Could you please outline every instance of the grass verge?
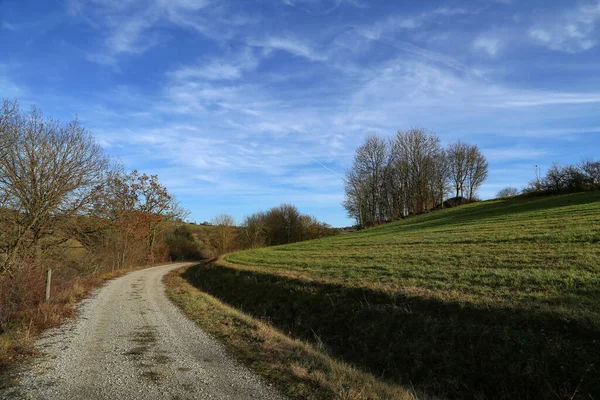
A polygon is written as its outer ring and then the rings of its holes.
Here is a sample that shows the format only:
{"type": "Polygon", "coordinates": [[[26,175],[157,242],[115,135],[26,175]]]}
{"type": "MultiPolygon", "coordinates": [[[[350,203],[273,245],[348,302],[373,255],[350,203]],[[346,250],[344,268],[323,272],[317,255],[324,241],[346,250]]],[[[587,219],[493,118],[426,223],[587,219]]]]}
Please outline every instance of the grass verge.
{"type": "MultiPolygon", "coordinates": [[[[335,360],[315,347],[302,341],[290,338],[266,323],[253,318],[223,303],[193,286],[181,276],[183,270],[175,270],[165,277],[168,297],[183,310],[185,314],[207,332],[220,341],[235,358],[277,386],[282,393],[290,398],[299,399],[417,399],[414,391],[401,386],[387,383],[371,375],[356,369],[347,364],[335,360]]],[[[197,267],[188,267],[183,271],[195,271],[197,267]]]]}

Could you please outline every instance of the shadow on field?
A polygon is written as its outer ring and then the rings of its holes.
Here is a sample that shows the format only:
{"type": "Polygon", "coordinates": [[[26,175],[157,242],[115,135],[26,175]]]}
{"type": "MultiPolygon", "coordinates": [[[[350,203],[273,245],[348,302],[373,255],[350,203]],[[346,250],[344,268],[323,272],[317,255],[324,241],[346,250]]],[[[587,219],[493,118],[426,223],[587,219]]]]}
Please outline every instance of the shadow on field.
{"type": "Polygon", "coordinates": [[[329,284],[312,283],[274,275],[244,271],[213,265],[198,265],[187,270],[183,276],[196,287],[249,314],[266,320],[284,332],[322,346],[330,354],[386,379],[413,385],[427,393],[454,399],[482,398],[517,399],[571,398],[579,386],[577,398],[587,399],[600,397],[600,332],[590,320],[566,321],[553,314],[493,308],[487,309],[420,298],[396,295],[329,284]],[[595,362],[596,366],[585,372],[595,362]]]}

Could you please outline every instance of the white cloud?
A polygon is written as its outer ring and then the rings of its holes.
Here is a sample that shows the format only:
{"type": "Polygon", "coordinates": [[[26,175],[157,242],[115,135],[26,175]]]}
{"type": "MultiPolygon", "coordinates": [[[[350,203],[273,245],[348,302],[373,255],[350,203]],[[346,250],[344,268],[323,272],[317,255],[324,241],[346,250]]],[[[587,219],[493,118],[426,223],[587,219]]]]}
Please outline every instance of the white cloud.
{"type": "Polygon", "coordinates": [[[394,15],[373,24],[359,28],[359,30],[364,36],[373,40],[389,38],[402,30],[414,30],[435,22],[439,22],[440,18],[449,18],[470,13],[467,9],[461,8],[455,8],[441,7],[412,16],[398,15],[394,15]]]}
{"type": "Polygon", "coordinates": [[[245,71],[254,70],[258,65],[259,60],[250,49],[246,50],[238,54],[232,56],[201,60],[197,65],[183,67],[174,71],[170,74],[174,79],[181,80],[192,79],[197,78],[211,80],[233,80],[240,79],[245,71]]]}
{"type": "Polygon", "coordinates": [[[181,28],[194,30],[210,38],[217,39],[231,36],[233,28],[257,22],[257,18],[247,17],[230,12],[208,0],[125,0],[121,1],[107,0],[71,0],[66,7],[70,16],[84,21],[105,34],[104,47],[101,51],[91,53],[88,58],[93,61],[106,64],[115,64],[117,56],[124,54],[140,54],[157,45],[162,39],[156,28],[170,25],[174,25],[181,28]]]}
{"type": "Polygon", "coordinates": [[[251,46],[261,47],[273,50],[280,50],[285,51],[296,56],[305,58],[312,61],[323,61],[327,60],[326,55],[319,52],[312,47],[306,42],[290,36],[270,36],[261,40],[249,40],[247,43],[251,46]]]}
{"type": "Polygon", "coordinates": [[[597,45],[600,33],[597,26],[600,21],[600,0],[595,0],[578,6],[572,9],[557,15],[548,16],[531,27],[528,32],[533,41],[546,47],[553,50],[574,53],[589,50],[597,45]]]}
{"type": "Polygon", "coordinates": [[[367,7],[367,3],[365,3],[359,0],[283,0],[282,3],[288,6],[300,8],[307,12],[312,13],[326,14],[336,10],[343,4],[348,4],[359,8],[363,8],[367,7]]]}
{"type": "Polygon", "coordinates": [[[491,58],[495,57],[498,53],[501,47],[501,41],[499,38],[490,36],[483,35],[476,38],[473,43],[473,48],[477,50],[486,52],[491,58]]]}

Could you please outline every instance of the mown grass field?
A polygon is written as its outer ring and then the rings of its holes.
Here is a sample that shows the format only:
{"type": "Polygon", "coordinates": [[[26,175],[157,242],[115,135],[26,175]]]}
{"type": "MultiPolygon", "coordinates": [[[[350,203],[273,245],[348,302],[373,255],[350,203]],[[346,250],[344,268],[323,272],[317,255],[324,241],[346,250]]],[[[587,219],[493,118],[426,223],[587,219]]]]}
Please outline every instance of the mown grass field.
{"type": "Polygon", "coordinates": [[[245,251],[228,255],[223,259],[230,264],[268,271],[272,273],[338,283],[345,286],[374,288],[394,292],[398,291],[445,300],[487,304],[491,306],[508,305],[520,308],[547,308],[570,317],[586,317],[600,322],[600,191],[579,194],[490,201],[437,212],[351,234],[289,245],[245,251]]]}
{"type": "Polygon", "coordinates": [[[421,393],[450,398],[583,398],[600,398],[600,192],[489,201],[437,212],[350,234],[289,245],[231,253],[212,265],[195,267],[183,275],[193,284],[223,301],[256,317],[264,319],[291,336],[316,344],[329,354],[388,381],[413,386],[421,393]]]}

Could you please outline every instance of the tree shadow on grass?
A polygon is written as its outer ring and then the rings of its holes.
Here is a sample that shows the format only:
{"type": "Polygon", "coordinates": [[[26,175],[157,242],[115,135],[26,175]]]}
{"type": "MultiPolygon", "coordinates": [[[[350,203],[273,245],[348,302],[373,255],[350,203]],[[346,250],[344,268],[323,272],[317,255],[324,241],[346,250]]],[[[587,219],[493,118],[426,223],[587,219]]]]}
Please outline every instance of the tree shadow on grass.
{"type": "MultiPolygon", "coordinates": [[[[308,282],[269,274],[244,271],[213,265],[200,265],[189,269],[183,275],[190,283],[227,303],[256,317],[266,319],[279,329],[295,337],[314,342],[321,342],[331,355],[388,380],[412,385],[430,394],[455,399],[478,399],[483,398],[518,399],[569,398],[575,391],[583,375],[591,364],[600,365],[600,332],[590,319],[566,320],[554,314],[505,308],[481,308],[468,305],[400,295],[391,295],[376,291],[347,288],[339,285],[308,282]]],[[[600,395],[599,368],[592,367],[581,382],[578,393],[581,398],[595,398],[600,395]]]]}

